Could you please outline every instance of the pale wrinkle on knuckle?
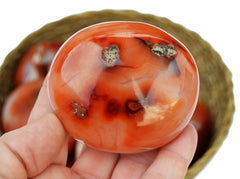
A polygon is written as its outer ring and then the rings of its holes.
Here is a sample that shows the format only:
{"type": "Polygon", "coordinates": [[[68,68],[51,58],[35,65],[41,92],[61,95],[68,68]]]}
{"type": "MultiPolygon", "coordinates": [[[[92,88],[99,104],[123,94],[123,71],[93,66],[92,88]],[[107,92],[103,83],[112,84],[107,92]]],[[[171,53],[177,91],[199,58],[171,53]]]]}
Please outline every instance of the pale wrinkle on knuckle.
{"type": "Polygon", "coordinates": [[[191,158],[190,157],[186,157],[186,156],[176,151],[174,151],[170,149],[164,149],[164,151],[161,151],[166,153],[166,155],[168,155],[170,160],[171,160],[179,166],[187,167],[190,163],[191,162],[191,158]]]}
{"type": "MultiPolygon", "coordinates": [[[[32,177],[38,173],[38,172],[43,170],[43,166],[38,163],[39,159],[43,160],[45,157],[43,156],[52,156],[49,158],[54,158],[57,151],[58,146],[62,145],[61,142],[53,142],[49,143],[48,141],[53,141],[57,138],[64,140],[66,139],[66,133],[60,122],[53,114],[47,114],[44,118],[36,121],[22,128],[9,133],[2,136],[2,140],[6,143],[9,150],[17,158],[19,162],[23,165],[28,177],[32,177]],[[46,144],[50,148],[56,150],[46,150],[46,144]],[[32,135],[36,133],[38,135],[32,135]],[[34,150],[36,149],[39,150],[39,151],[34,150]],[[48,126],[47,128],[46,130],[46,126],[48,126]],[[17,138],[16,140],[16,136],[18,136],[17,138]]],[[[51,159],[46,159],[47,164],[51,159]]]]}
{"type": "Polygon", "coordinates": [[[123,155],[123,158],[124,156],[126,160],[129,160],[137,164],[143,165],[147,165],[146,166],[151,164],[154,160],[157,154],[158,150],[153,150],[155,151],[149,151],[141,154],[141,156],[138,154],[133,154],[129,156],[130,155],[123,155]]]}
{"type": "Polygon", "coordinates": [[[168,176],[164,176],[166,175],[160,172],[154,172],[156,173],[151,172],[147,172],[143,175],[144,176],[140,178],[143,179],[171,179],[173,178],[169,178],[168,176]]]}
{"type": "Polygon", "coordinates": [[[174,166],[174,171],[168,174],[174,177],[179,178],[179,179],[184,178],[185,175],[187,171],[189,165],[191,161],[191,159],[190,157],[186,157],[183,155],[177,152],[170,149],[165,149],[160,152],[168,158],[168,161],[170,163],[166,165],[174,166]]]}
{"type": "Polygon", "coordinates": [[[23,179],[27,178],[26,166],[22,159],[18,154],[18,153],[13,150],[2,138],[0,142],[0,149],[1,153],[4,153],[5,160],[0,160],[0,167],[1,165],[0,174],[0,178],[12,179],[16,178],[20,179],[25,178],[23,179]],[[7,157],[7,161],[6,159],[7,157]]]}
{"type": "MultiPolygon", "coordinates": [[[[10,142],[12,143],[6,142],[7,140],[6,141],[2,141],[4,142],[8,149],[20,163],[23,167],[27,176],[31,176],[37,172],[38,170],[39,172],[39,167],[37,163],[36,158],[37,157],[34,153],[34,152],[31,148],[31,146],[27,145],[21,145],[20,147],[21,141],[17,142],[10,142]],[[30,163],[31,165],[28,164],[30,163]]],[[[22,140],[24,140],[23,138],[22,140]]],[[[27,138],[26,140],[28,140],[27,138]]]]}

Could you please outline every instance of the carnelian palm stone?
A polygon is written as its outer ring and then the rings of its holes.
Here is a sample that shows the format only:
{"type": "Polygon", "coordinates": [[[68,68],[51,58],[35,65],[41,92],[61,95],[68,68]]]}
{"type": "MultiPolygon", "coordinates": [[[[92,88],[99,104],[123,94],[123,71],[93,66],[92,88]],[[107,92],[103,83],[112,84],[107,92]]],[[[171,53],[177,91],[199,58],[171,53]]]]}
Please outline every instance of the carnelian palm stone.
{"type": "Polygon", "coordinates": [[[196,65],[192,56],[185,46],[175,38],[166,32],[154,26],[145,23],[135,22],[124,22],[107,22],[94,25],[81,30],[68,39],[60,49],[51,67],[48,85],[48,91],[52,108],[61,121],[68,132],[76,139],[82,141],[88,146],[97,149],[111,152],[126,153],[140,152],[150,150],[162,146],[170,141],[174,138],[182,131],[189,121],[195,108],[198,97],[199,83],[198,71],[196,65]]]}

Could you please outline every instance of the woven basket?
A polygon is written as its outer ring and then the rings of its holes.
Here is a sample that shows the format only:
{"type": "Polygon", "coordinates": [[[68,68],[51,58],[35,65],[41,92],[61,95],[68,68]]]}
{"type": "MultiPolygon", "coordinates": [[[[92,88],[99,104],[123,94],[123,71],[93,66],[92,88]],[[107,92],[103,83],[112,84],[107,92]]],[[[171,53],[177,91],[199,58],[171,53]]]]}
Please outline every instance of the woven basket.
{"type": "Polygon", "coordinates": [[[205,41],[197,34],[189,30],[178,24],[176,24],[165,18],[147,14],[142,14],[135,11],[127,10],[105,10],[97,12],[87,12],[82,14],[70,16],[58,21],[46,25],[40,29],[26,37],[6,58],[0,70],[0,115],[3,104],[6,98],[14,87],[13,79],[15,74],[14,73],[19,62],[20,57],[25,53],[27,49],[33,45],[42,41],[58,41],[63,42],[77,31],[85,27],[96,23],[108,21],[139,21],[148,23],[160,27],[174,36],[178,39],[190,50],[196,61],[199,70],[200,78],[200,100],[204,102],[210,109],[214,125],[214,133],[210,141],[210,146],[201,158],[198,159],[188,170],[186,177],[187,179],[192,178],[197,175],[214,155],[226,137],[230,126],[232,122],[232,118],[234,110],[233,92],[232,91],[233,86],[230,72],[222,61],[218,53],[205,41]]]}

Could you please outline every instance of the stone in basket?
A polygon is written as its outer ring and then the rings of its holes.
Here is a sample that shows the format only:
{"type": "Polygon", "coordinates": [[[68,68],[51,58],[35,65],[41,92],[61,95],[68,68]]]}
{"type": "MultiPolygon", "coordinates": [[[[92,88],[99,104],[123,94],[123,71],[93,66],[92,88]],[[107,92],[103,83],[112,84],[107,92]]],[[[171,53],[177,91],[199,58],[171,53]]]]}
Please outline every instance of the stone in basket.
{"type": "Polygon", "coordinates": [[[0,113],[2,113],[2,107],[7,97],[15,87],[14,80],[15,72],[21,58],[26,51],[32,46],[40,42],[49,41],[54,41],[62,43],[76,32],[83,28],[97,23],[109,21],[136,21],[148,23],[159,27],[173,35],[185,45],[194,57],[198,67],[200,78],[200,89],[199,100],[205,104],[209,108],[213,127],[213,131],[212,135],[209,139],[209,145],[203,155],[199,158],[189,167],[186,178],[192,178],[198,174],[213,156],[221,145],[223,141],[226,137],[230,126],[232,122],[232,117],[234,110],[234,105],[232,87],[231,74],[216,51],[196,33],[189,30],[178,24],[176,24],[165,18],[153,16],[155,15],[143,14],[129,10],[122,11],[112,10],[104,10],[97,12],[88,12],[81,14],[70,16],[58,21],[48,24],[26,37],[6,58],[0,70],[0,113]]]}

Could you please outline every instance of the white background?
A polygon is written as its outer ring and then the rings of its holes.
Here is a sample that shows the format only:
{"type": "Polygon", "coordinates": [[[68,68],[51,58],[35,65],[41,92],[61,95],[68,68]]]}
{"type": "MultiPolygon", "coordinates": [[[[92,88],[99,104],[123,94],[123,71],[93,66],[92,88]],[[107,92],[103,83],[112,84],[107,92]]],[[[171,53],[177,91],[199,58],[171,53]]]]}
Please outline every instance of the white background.
{"type": "Polygon", "coordinates": [[[239,120],[240,116],[239,108],[240,98],[240,68],[239,64],[240,58],[240,34],[239,5],[238,1],[228,0],[221,1],[207,0],[192,1],[176,0],[159,0],[155,1],[151,0],[136,1],[126,0],[99,0],[93,1],[89,0],[85,1],[67,0],[69,1],[53,0],[30,1],[22,0],[14,0],[3,1],[1,0],[0,5],[0,65],[9,52],[15,48],[24,38],[32,32],[38,29],[49,22],[55,21],[67,16],[93,10],[114,9],[129,9],[136,10],[142,13],[148,13],[168,18],[174,22],[181,24],[191,30],[195,31],[204,39],[209,42],[212,46],[221,56],[224,62],[232,72],[233,76],[236,111],[234,116],[234,120],[228,136],[220,149],[208,165],[196,178],[201,179],[215,178],[220,179],[231,178],[235,179],[240,178],[239,166],[240,154],[240,124],[239,120]]]}

